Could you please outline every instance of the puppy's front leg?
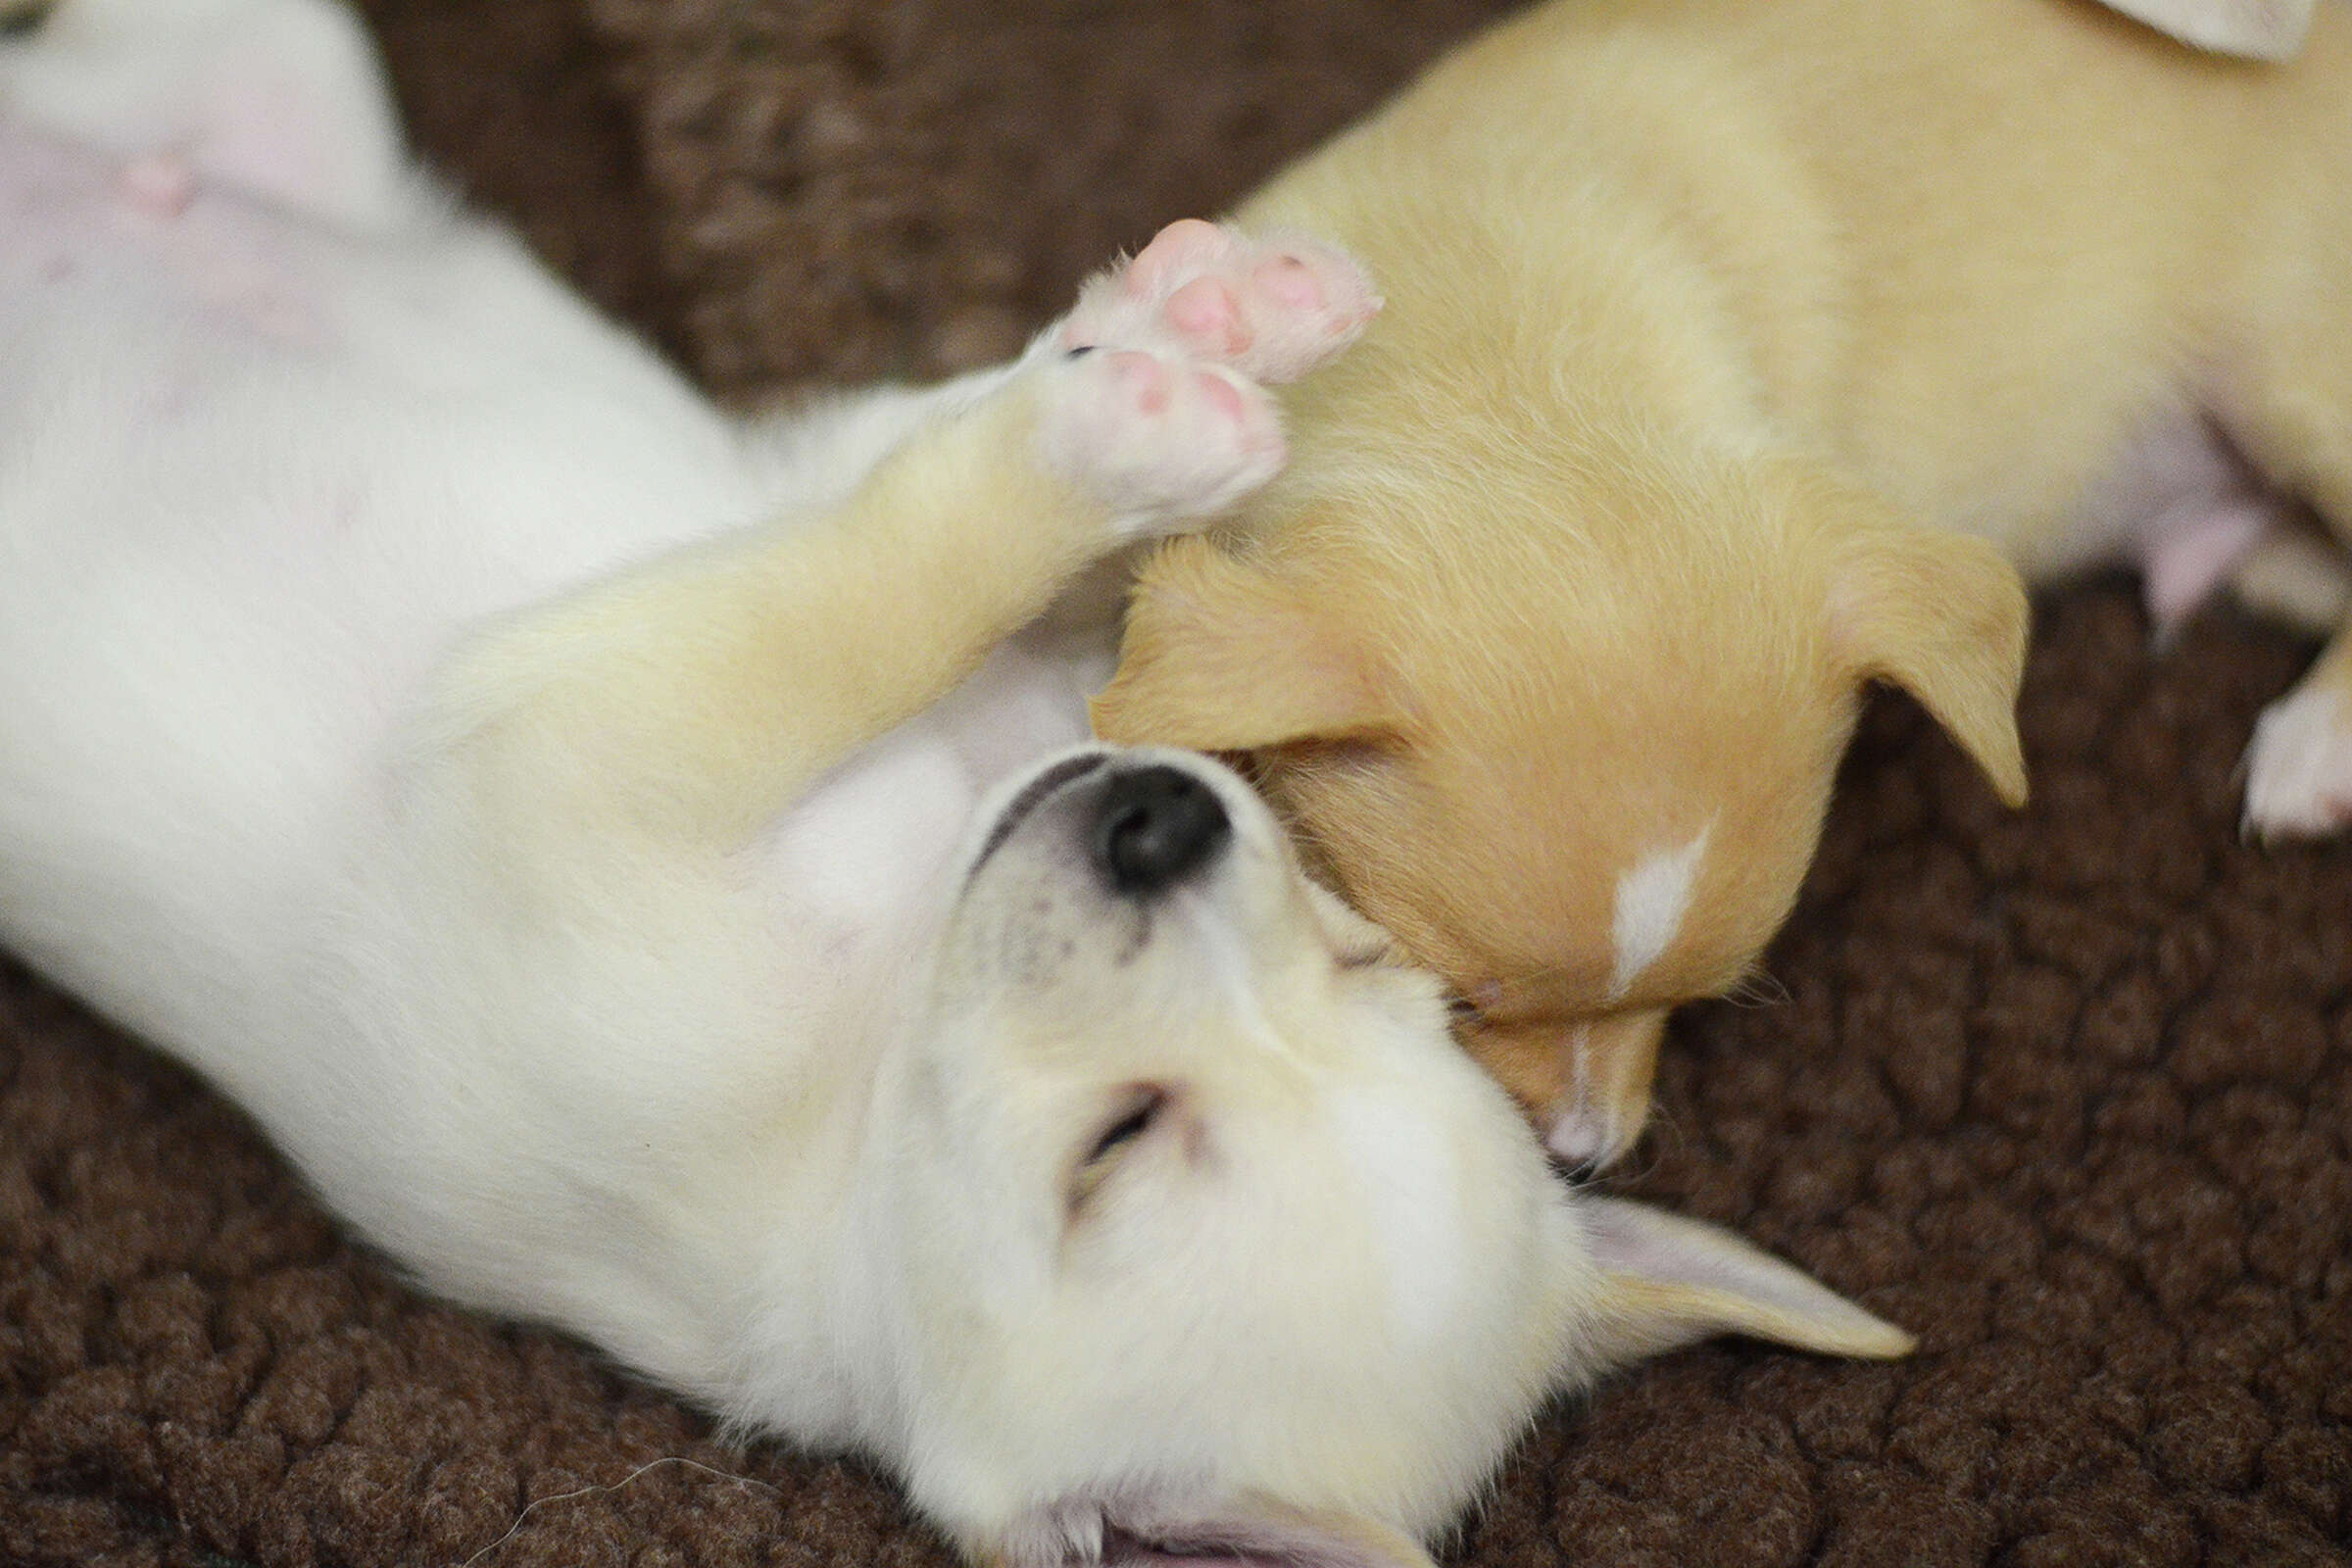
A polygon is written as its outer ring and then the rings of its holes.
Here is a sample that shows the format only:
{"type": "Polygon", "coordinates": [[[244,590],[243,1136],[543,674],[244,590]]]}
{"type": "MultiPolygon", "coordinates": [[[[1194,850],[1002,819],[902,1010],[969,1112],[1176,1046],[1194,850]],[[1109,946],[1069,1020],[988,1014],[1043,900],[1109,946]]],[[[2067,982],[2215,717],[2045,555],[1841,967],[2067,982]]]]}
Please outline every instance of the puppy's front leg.
{"type": "Polygon", "coordinates": [[[731,849],[846,755],[941,700],[995,646],[1042,612],[1071,573],[1123,543],[1204,521],[1273,475],[1285,456],[1273,404],[1255,383],[1175,348],[1046,353],[972,406],[949,409],[915,430],[839,506],[685,550],[526,613],[458,657],[437,695],[431,755],[459,764],[493,818],[574,838],[651,835],[672,844],[731,849]]]}

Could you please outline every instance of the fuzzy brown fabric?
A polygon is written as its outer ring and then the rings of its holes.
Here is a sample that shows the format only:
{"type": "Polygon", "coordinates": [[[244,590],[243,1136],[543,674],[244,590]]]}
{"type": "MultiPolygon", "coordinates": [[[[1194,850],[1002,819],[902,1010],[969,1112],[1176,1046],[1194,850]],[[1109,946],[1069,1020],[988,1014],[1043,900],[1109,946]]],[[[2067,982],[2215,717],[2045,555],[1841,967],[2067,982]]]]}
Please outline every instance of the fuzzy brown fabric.
{"type": "MultiPolygon", "coordinates": [[[[1544,1418],[1448,1555],[1458,1563],[1663,1565],[2289,1564],[2347,1561],[2352,1511],[2352,849],[2260,851],[2237,842],[2233,770],[2259,707],[2287,686],[2309,650],[2220,616],[2159,660],[2127,589],[2098,584],[2046,601],[2023,711],[2036,803],[2006,814],[1917,710],[1889,699],[1867,721],[1799,915],[1772,955],[1773,994],[1685,1015],[1661,1070],[1662,1124],[1626,1190],[1740,1228],[1922,1334],[1922,1353],[1896,1366],[1838,1364],[1734,1343],[1670,1356],[1544,1418]]],[[[1105,255],[1172,216],[1214,210],[1494,7],[1471,0],[372,0],[420,144],[469,191],[514,216],[546,253],[727,393],[969,364],[1011,345],[1105,255]]],[[[416,1296],[339,1235],[234,1109],[18,970],[0,970],[0,1560],[13,1564],[946,1564],[946,1549],[860,1465],[717,1445],[706,1420],[561,1339],[479,1319],[416,1296]]]]}

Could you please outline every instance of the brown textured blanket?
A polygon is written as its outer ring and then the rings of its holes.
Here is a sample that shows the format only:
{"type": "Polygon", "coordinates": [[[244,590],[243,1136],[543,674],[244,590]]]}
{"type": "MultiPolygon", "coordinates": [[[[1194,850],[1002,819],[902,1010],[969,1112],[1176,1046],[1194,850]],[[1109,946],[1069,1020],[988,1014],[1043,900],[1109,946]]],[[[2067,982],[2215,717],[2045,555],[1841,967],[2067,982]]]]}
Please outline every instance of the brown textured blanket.
{"type": "MultiPolygon", "coordinates": [[[[2158,659],[2128,588],[2101,583],[2045,601],[2023,711],[2036,803],[2006,814],[1917,711],[1888,699],[1868,719],[1798,917],[1771,955],[1772,994],[1685,1015],[1661,1068],[1662,1124],[1622,1187],[1741,1229],[1922,1335],[1922,1352],[1894,1366],[1838,1364],[1730,1343],[1675,1355],[1545,1416],[1449,1555],[1484,1565],[2303,1564],[2352,1560],[2352,848],[2265,852],[2237,841],[2233,769],[2259,706],[2285,688],[2309,650],[2218,614],[2158,659]]],[[[727,394],[959,367],[1001,354],[1060,304],[1081,272],[1172,216],[1215,210],[1499,5],[1442,0],[371,0],[419,144],[469,193],[512,216],[549,258],[727,394]]],[[[945,1548],[861,1466],[716,1443],[705,1419],[560,1339],[476,1318],[416,1296],[339,1234],[233,1108],[15,967],[0,966],[0,1562],[11,1564],[946,1564],[945,1548]]]]}

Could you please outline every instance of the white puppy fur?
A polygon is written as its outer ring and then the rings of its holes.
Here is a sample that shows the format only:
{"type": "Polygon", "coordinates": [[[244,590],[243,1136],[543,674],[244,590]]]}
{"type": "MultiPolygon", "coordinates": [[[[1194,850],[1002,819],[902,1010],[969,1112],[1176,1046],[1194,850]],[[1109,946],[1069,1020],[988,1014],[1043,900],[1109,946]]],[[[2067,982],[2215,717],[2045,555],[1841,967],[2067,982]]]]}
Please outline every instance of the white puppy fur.
{"type": "Polygon", "coordinates": [[[1842,1352],[1900,1353],[1901,1334],[1720,1232],[1559,1185],[1503,1095],[1449,1045],[1438,988],[1299,874],[1272,818],[1234,775],[1200,757],[1087,745],[1084,696],[1106,670],[1107,629],[1042,618],[1059,593],[1127,541],[1200,523],[1276,471],[1283,448],[1263,378],[1336,353],[1375,304],[1343,257],[1183,229],[1110,278],[1018,364],[925,392],[885,391],[762,425],[731,422],[408,166],[373,61],[351,17],[319,0],[71,0],[0,52],[0,938],[247,1105],[330,1203],[432,1290],[573,1330],[742,1424],[877,1454],[969,1553],[1021,1564],[1236,1556],[1317,1563],[1417,1562],[1544,1396],[1633,1356],[1725,1328],[1842,1352]],[[1174,326],[1186,279],[1209,275],[1247,319],[1210,356],[1174,326]]]}

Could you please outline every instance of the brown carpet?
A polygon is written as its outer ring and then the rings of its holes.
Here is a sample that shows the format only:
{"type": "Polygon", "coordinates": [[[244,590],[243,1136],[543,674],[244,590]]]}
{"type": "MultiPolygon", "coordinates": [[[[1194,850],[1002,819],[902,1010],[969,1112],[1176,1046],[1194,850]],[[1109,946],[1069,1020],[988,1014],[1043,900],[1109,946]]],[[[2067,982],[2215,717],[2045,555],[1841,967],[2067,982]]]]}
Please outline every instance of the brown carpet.
{"type": "MultiPolygon", "coordinates": [[[[1784,995],[1683,1018],[1661,1073],[1664,1125],[1627,1188],[1747,1231],[1923,1335],[1923,1353],[1900,1366],[1852,1366],[1727,1344],[1669,1357],[1543,1421],[1450,1556],[1481,1565],[2265,1565],[2352,1561],[2352,849],[2262,853],[2236,840],[2233,768],[2259,706],[2286,686],[2309,650],[2218,616],[2159,661],[2127,589],[2099,584],[2046,602],[2024,710],[2036,804],[2006,815],[1916,710],[1889,700],[1866,723],[1816,876],[1770,967],[1784,995]]],[[[1057,304],[1080,272],[1171,216],[1215,209],[1494,6],[1462,0],[372,0],[421,142],[470,192],[513,215],[549,256],[728,393],[960,365],[1000,352],[1057,304]]],[[[233,1109],[16,969],[0,970],[0,1560],[10,1564],[945,1564],[946,1552],[862,1467],[713,1443],[707,1422],[567,1344],[420,1299],[339,1236],[233,1109]]]]}

